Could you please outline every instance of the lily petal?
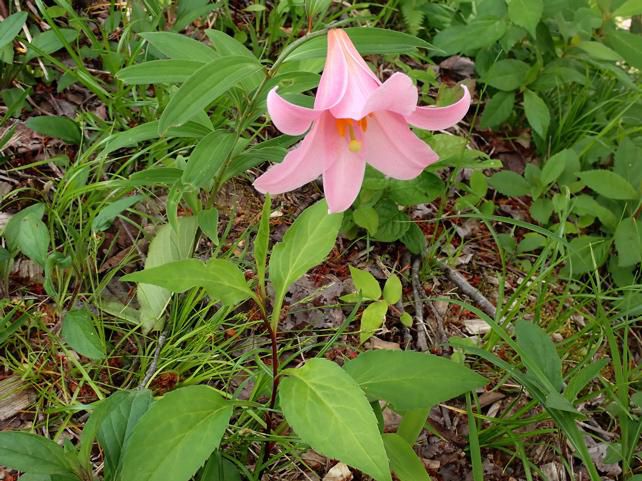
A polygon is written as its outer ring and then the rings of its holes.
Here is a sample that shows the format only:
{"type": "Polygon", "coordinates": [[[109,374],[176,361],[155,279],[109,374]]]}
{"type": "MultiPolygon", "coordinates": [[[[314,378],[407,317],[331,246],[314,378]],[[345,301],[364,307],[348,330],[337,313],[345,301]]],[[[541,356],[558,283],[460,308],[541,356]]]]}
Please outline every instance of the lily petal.
{"type": "Polygon", "coordinates": [[[373,112],[388,111],[398,113],[405,116],[410,114],[417,108],[418,96],[417,90],[409,76],[402,73],[395,73],[370,95],[361,114],[361,118],[373,112]]]}
{"type": "Polygon", "coordinates": [[[278,130],[287,135],[301,135],[309,129],[312,122],[318,119],[322,112],[315,109],[311,109],[296,105],[286,100],[277,93],[277,86],[268,92],[267,101],[267,107],[271,118],[278,130]]]}
{"type": "Polygon", "coordinates": [[[366,157],[367,162],[382,173],[390,177],[401,180],[408,180],[416,177],[429,165],[437,161],[439,156],[410,130],[405,120],[401,115],[385,112],[379,112],[369,117],[368,124],[368,129],[365,135],[366,157]]]}
{"type": "Polygon", "coordinates": [[[343,212],[353,204],[359,193],[364,177],[366,163],[363,157],[360,153],[354,153],[346,148],[339,148],[337,151],[337,158],[332,164],[323,174],[323,181],[324,193],[331,213],[343,212]]]}
{"type": "Polygon", "coordinates": [[[328,49],[329,55],[326,63],[340,63],[346,66],[346,87],[345,94],[330,108],[333,115],[337,118],[351,118],[357,120],[361,119],[360,115],[368,99],[381,83],[355,48],[346,32],[342,30],[335,29],[328,32],[328,49]],[[341,57],[341,61],[336,57],[341,57]]]}
{"type": "Polygon", "coordinates": [[[427,130],[444,130],[454,125],[463,119],[469,109],[471,102],[471,96],[466,86],[462,85],[464,92],[462,98],[453,104],[443,107],[419,107],[413,112],[406,116],[406,120],[411,124],[416,127],[427,130]]]}
{"type": "Polygon", "coordinates": [[[293,190],[312,181],[321,175],[328,162],[326,158],[332,151],[332,147],[336,142],[332,136],[327,134],[332,121],[330,115],[325,115],[318,120],[300,144],[286,155],[283,161],[270,167],[266,172],[255,180],[253,184],[260,193],[269,193],[274,195],[293,190]]]}
{"type": "Polygon", "coordinates": [[[323,71],[317,91],[314,105],[315,109],[326,110],[335,106],[345,97],[348,85],[348,68],[347,61],[342,51],[339,37],[336,30],[330,30],[327,37],[327,55],[323,71]]]}

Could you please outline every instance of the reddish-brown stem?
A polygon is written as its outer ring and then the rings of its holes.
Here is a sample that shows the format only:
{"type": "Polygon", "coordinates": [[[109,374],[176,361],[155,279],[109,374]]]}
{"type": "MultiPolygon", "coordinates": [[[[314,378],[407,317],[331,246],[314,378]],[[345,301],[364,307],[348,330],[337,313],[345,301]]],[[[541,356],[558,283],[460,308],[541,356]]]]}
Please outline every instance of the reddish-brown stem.
{"type": "MultiPolygon", "coordinates": [[[[265,419],[266,425],[265,432],[266,438],[270,436],[272,432],[273,426],[272,412],[276,404],[279,382],[278,372],[279,370],[278,345],[277,340],[277,330],[271,326],[267,318],[265,322],[266,327],[270,335],[271,345],[272,382],[272,386],[270,400],[268,405],[268,409],[265,414],[265,419]]],[[[261,461],[261,465],[265,465],[273,449],[274,445],[273,441],[268,441],[263,452],[261,461]]]]}

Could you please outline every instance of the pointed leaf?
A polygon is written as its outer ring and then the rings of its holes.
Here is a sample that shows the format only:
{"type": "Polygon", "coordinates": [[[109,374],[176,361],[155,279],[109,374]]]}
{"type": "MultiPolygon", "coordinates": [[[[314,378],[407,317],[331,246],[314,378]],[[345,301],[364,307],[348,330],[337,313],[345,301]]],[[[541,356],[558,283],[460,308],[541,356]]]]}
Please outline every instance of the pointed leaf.
{"type": "Polygon", "coordinates": [[[633,217],[629,217],[622,220],[619,224],[615,232],[614,237],[616,248],[618,252],[618,266],[623,267],[634,266],[642,261],[642,226],[640,226],[639,220],[633,217]]]}
{"type": "Polygon", "coordinates": [[[192,75],[202,66],[201,62],[191,60],[175,59],[166,59],[164,60],[155,60],[133,65],[120,70],[117,75],[118,79],[127,84],[132,85],[148,84],[169,83],[180,83],[185,81],[192,75]]]}
{"type": "Polygon", "coordinates": [[[185,480],[190,479],[219,445],[232,413],[232,406],[210,387],[199,385],[181,388],[167,394],[161,399],[155,402],[137,423],[125,447],[120,480],[148,481],[185,480]]]}
{"type": "Polygon", "coordinates": [[[44,437],[24,432],[0,432],[0,465],[33,474],[54,475],[66,475],[75,479],[74,471],[77,467],[77,462],[71,453],[65,453],[63,447],[44,437]]]}
{"type": "Polygon", "coordinates": [[[561,361],[553,342],[545,331],[534,323],[519,319],[515,326],[515,330],[518,344],[521,349],[520,356],[525,365],[532,376],[538,379],[541,385],[545,386],[544,382],[547,381],[558,394],[563,385],[562,374],[561,361]],[[545,376],[543,380],[541,376],[545,376]]]}
{"type": "Polygon", "coordinates": [[[184,35],[171,32],[145,32],[140,34],[148,42],[159,51],[171,59],[177,59],[188,60],[201,63],[208,63],[219,57],[215,51],[203,43],[184,35]]]}
{"type": "Polygon", "coordinates": [[[536,94],[528,88],[524,93],[524,106],[525,114],[529,123],[533,129],[540,137],[545,138],[550,124],[550,112],[548,107],[544,101],[536,94]]]}
{"type": "Polygon", "coordinates": [[[170,127],[181,125],[188,121],[244,78],[261,70],[261,66],[257,64],[255,60],[242,56],[231,56],[216,59],[204,65],[185,81],[179,89],[173,96],[161,116],[159,124],[159,131],[164,134],[170,127]]]}
{"type": "Polygon", "coordinates": [[[86,309],[75,309],[68,312],[63,319],[62,334],[63,339],[78,353],[90,359],[98,360],[102,359],[106,357],[105,346],[96,329],[91,313],[86,309]]]}
{"type": "Polygon", "coordinates": [[[26,21],[28,16],[27,12],[17,12],[4,19],[0,24],[0,49],[1,49],[11,42],[19,33],[26,21]]]}
{"type": "Polygon", "coordinates": [[[400,481],[431,481],[422,462],[407,441],[397,434],[384,434],[383,438],[386,451],[390,460],[391,469],[400,481]]]}
{"type": "Polygon", "coordinates": [[[534,39],[536,36],[536,28],[542,16],[544,5],[542,0],[510,0],[508,6],[508,15],[511,21],[517,25],[527,30],[534,39]]]}
{"type": "Polygon", "coordinates": [[[307,208],[295,221],[280,241],[273,248],[269,264],[270,279],[276,292],[276,297],[282,299],[290,286],[310,269],[321,263],[326,257],[334,246],[342,221],[342,214],[328,214],[327,202],[323,200],[307,208]]]}
{"type": "Polygon", "coordinates": [[[383,325],[388,308],[388,303],[385,301],[378,301],[372,303],[366,307],[361,316],[360,335],[360,343],[364,343],[383,325]]]}
{"type": "Polygon", "coordinates": [[[390,304],[395,304],[401,299],[402,293],[402,285],[400,279],[395,274],[391,274],[387,280],[384,286],[383,293],[384,300],[390,304]]]}
{"type": "Polygon", "coordinates": [[[580,179],[591,189],[607,198],[617,200],[635,200],[640,197],[640,193],[624,178],[612,171],[601,169],[583,171],[579,175],[580,179]]]}
{"type": "Polygon", "coordinates": [[[357,291],[361,293],[364,298],[375,300],[380,299],[382,292],[379,283],[370,272],[350,266],[349,265],[350,274],[354,285],[357,291]]]}
{"type": "Polygon", "coordinates": [[[339,460],[357,468],[379,481],[391,481],[387,458],[381,436],[378,429],[377,420],[365,396],[355,381],[336,364],[324,359],[310,359],[302,367],[285,371],[279,394],[281,404],[286,420],[301,439],[322,455],[339,460]]]}
{"type": "Polygon", "coordinates": [[[380,350],[362,353],[355,359],[346,363],[344,368],[359,384],[370,400],[385,400],[393,404],[395,408],[402,410],[430,407],[485,385],[486,379],[462,365],[441,357],[409,351],[380,350]]]}

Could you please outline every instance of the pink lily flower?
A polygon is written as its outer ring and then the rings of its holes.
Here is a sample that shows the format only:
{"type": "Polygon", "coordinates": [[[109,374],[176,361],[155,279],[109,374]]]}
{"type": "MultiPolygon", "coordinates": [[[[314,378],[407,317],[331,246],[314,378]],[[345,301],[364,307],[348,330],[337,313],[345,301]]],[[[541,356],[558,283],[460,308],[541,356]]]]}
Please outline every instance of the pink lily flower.
{"type": "Polygon", "coordinates": [[[396,73],[383,83],[375,76],[343,30],[329,30],[327,56],[312,110],[293,104],[280,97],[276,87],[269,92],[267,100],[268,111],[276,127],[282,132],[289,135],[307,134],[300,144],[288,153],[282,162],[271,167],[254,182],[255,189],[263,193],[278,194],[296,189],[322,175],[324,191],[330,212],[341,212],[350,207],[358,195],[363,181],[366,162],[387,176],[405,181],[415,178],[430,164],[438,160],[437,154],[410,130],[409,125],[428,130],[442,130],[452,126],[461,120],[469,109],[471,98],[465,85],[463,98],[446,107],[417,107],[418,93],[410,78],[402,73],[396,73]]]}

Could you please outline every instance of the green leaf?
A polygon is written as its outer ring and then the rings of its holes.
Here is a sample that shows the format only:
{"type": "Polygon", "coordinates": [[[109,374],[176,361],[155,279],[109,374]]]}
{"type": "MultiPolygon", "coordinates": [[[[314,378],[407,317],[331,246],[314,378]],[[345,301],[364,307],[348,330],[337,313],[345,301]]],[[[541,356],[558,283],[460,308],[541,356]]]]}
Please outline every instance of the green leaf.
{"type": "Polygon", "coordinates": [[[386,400],[400,411],[433,406],[485,385],[486,379],[462,365],[441,357],[410,351],[379,350],[362,353],[355,359],[346,363],[344,368],[362,388],[370,400],[386,400]]]}
{"type": "Polygon", "coordinates": [[[496,127],[500,125],[508,119],[513,110],[515,101],[515,91],[507,92],[498,91],[489,101],[485,107],[480,120],[480,128],[485,129],[496,127]]]}
{"type": "Polygon", "coordinates": [[[394,473],[400,481],[431,481],[422,462],[407,441],[397,434],[383,434],[384,445],[390,462],[391,468],[394,473]]]}
{"type": "Polygon", "coordinates": [[[57,138],[69,143],[76,144],[81,144],[82,136],[79,126],[73,121],[67,117],[63,116],[37,116],[35,117],[30,117],[26,122],[27,127],[40,134],[48,137],[57,138]]]}
{"type": "Polygon", "coordinates": [[[423,232],[418,226],[415,222],[408,222],[408,228],[405,233],[401,236],[399,240],[403,243],[410,252],[417,255],[422,254],[426,246],[426,240],[425,236],[423,232]]]}
{"type": "Polygon", "coordinates": [[[135,187],[154,186],[159,185],[168,186],[175,184],[181,177],[183,172],[182,169],[167,167],[160,167],[156,168],[150,168],[133,173],[126,182],[133,188],[135,187]]]}
{"type": "Polygon", "coordinates": [[[49,30],[38,34],[34,36],[32,41],[29,45],[28,51],[25,60],[29,61],[42,55],[54,53],[65,46],[58,36],[59,33],[67,43],[72,43],[78,38],[78,33],[75,29],[62,28],[58,28],[57,31],[49,30]]]}
{"type": "Polygon", "coordinates": [[[342,221],[342,214],[329,214],[327,203],[323,199],[304,210],[286,232],[281,241],[274,245],[269,263],[269,276],[275,291],[275,297],[282,301],[289,287],[309,270],[322,262],[334,246],[342,221]]]}
{"type": "Polygon", "coordinates": [[[571,149],[564,149],[548,159],[542,170],[541,179],[542,183],[545,185],[551,184],[559,178],[565,170],[568,164],[573,161],[574,158],[578,158],[575,151],[571,149]]]}
{"type": "Polygon", "coordinates": [[[524,109],[527,120],[533,129],[540,137],[545,138],[550,124],[550,112],[548,107],[544,101],[539,96],[527,88],[524,93],[524,109]]]}
{"type": "Polygon", "coordinates": [[[108,401],[111,401],[108,411],[104,413],[98,427],[97,436],[100,445],[104,453],[106,471],[112,475],[116,472],[126,442],[139,420],[149,408],[153,400],[151,391],[147,389],[138,389],[130,391],[119,391],[111,395],[108,401]]]}
{"type": "Polygon", "coordinates": [[[199,69],[203,64],[197,61],[180,59],[166,59],[145,62],[127,67],[118,72],[117,78],[123,82],[130,85],[152,84],[169,83],[180,83],[185,81],[199,69]]]}
{"type": "MultiPolygon", "coordinates": [[[[408,34],[392,30],[370,27],[354,27],[344,29],[361,55],[378,54],[414,54],[417,48],[430,48],[430,44],[423,40],[408,34]]],[[[286,58],[286,62],[317,58],[325,58],[327,51],[327,36],[321,36],[309,40],[292,51],[286,58]]]]}
{"type": "Polygon", "coordinates": [[[578,414],[578,412],[570,401],[557,392],[550,392],[546,394],[545,403],[545,407],[550,409],[554,409],[560,411],[569,412],[574,414],[578,414]]]}
{"type": "Polygon", "coordinates": [[[530,232],[525,234],[523,239],[520,242],[517,247],[517,252],[520,253],[530,252],[544,247],[546,244],[546,237],[538,233],[530,232]]]}
{"type": "Polygon", "coordinates": [[[99,211],[92,221],[91,227],[94,232],[100,232],[109,228],[116,217],[143,199],[143,195],[136,195],[132,196],[128,196],[108,204],[99,211]]]}
{"type": "Polygon", "coordinates": [[[610,244],[605,238],[596,236],[580,236],[571,240],[568,247],[569,263],[572,274],[578,275],[594,271],[603,265],[607,260],[610,244]]]}
{"type": "Polygon", "coordinates": [[[642,69],[642,36],[618,29],[613,29],[607,33],[605,40],[608,45],[626,60],[628,64],[638,69],[642,69]]]}
{"type": "Polygon", "coordinates": [[[13,250],[18,250],[30,259],[44,267],[46,263],[50,238],[49,232],[46,225],[35,215],[26,215],[21,217],[15,216],[10,220],[4,233],[10,248],[13,250]]]}
{"type": "Polygon", "coordinates": [[[379,216],[379,228],[373,239],[382,242],[393,242],[403,237],[410,227],[412,223],[406,214],[400,211],[396,204],[388,200],[384,200],[377,203],[375,207],[379,216]]]}
{"type": "MultiPolygon", "coordinates": [[[[206,29],[206,33],[218,53],[222,56],[244,56],[250,59],[258,65],[259,63],[253,53],[249,50],[240,42],[222,31],[218,30],[206,29]]],[[[239,84],[247,91],[253,90],[258,87],[263,79],[263,72],[258,71],[244,79],[239,84]]]]}
{"type": "Polygon", "coordinates": [[[499,40],[505,34],[507,27],[506,21],[502,19],[489,17],[477,19],[467,25],[460,25],[452,26],[441,31],[434,37],[433,44],[445,55],[452,55],[460,52],[476,50],[476,49],[489,47],[499,40]]]}
{"type": "Polygon", "coordinates": [[[615,155],[614,172],[626,179],[636,188],[642,189],[642,148],[638,147],[629,137],[625,137],[619,145],[615,155]]]}
{"type": "Polygon", "coordinates": [[[510,0],[508,6],[508,16],[513,23],[527,30],[534,39],[536,36],[536,28],[542,16],[544,5],[542,0],[510,0]]]}
{"type": "Polygon", "coordinates": [[[590,383],[598,378],[602,369],[609,365],[609,359],[602,358],[596,361],[589,361],[580,371],[576,371],[568,381],[568,385],[564,391],[564,396],[571,401],[575,400],[583,389],[590,383]]]}
{"type": "MultiPolygon", "coordinates": [[[[106,139],[103,154],[108,154],[122,148],[133,146],[145,141],[159,138],[159,121],[152,121],[122,132],[119,132],[111,136],[106,139]]],[[[176,137],[187,138],[200,138],[210,133],[212,130],[194,122],[188,122],[184,125],[179,127],[170,128],[165,135],[167,139],[176,137]]],[[[139,174],[143,174],[144,171],[132,174],[132,177],[139,174]]]]}
{"type": "Polygon", "coordinates": [[[389,304],[393,305],[401,300],[402,292],[402,285],[400,280],[398,276],[394,274],[391,274],[386,281],[383,291],[383,297],[385,301],[389,304]]]}
{"type": "Polygon", "coordinates": [[[231,56],[216,59],[204,65],[185,81],[179,89],[171,98],[160,118],[159,131],[164,134],[170,127],[184,124],[200,111],[204,110],[207,106],[237,84],[242,79],[260,70],[261,66],[257,64],[255,60],[241,56],[231,56]]]}
{"type": "Polygon", "coordinates": [[[445,191],[445,186],[442,180],[436,175],[432,173],[424,171],[417,177],[411,180],[402,181],[393,179],[388,179],[388,191],[391,197],[397,204],[405,206],[410,206],[422,203],[427,203],[431,202],[441,195],[445,191]]]}
{"type": "Polygon", "coordinates": [[[360,331],[360,343],[366,342],[384,323],[388,308],[388,302],[381,300],[372,303],[365,308],[361,316],[360,331]]]}
{"type": "Polygon", "coordinates": [[[587,53],[591,57],[597,60],[611,61],[616,62],[624,60],[619,54],[610,48],[605,45],[601,42],[595,41],[582,41],[576,46],[580,49],[587,53]]]}
{"type": "Polygon", "coordinates": [[[236,136],[232,134],[219,131],[214,131],[201,139],[194,149],[190,156],[184,171],[182,178],[183,183],[192,185],[198,188],[204,188],[208,186],[226,160],[231,154],[236,144],[236,136]]]}
{"type": "Polygon", "coordinates": [[[76,309],[68,311],[63,320],[62,333],[62,337],[69,345],[73,349],[78,353],[90,359],[95,360],[104,359],[106,355],[105,346],[97,331],[90,312],[86,309],[76,309]]]}
{"type": "Polygon", "coordinates": [[[613,16],[628,17],[642,14],[642,0],[628,0],[623,3],[613,12],[613,16]]]}
{"type": "Polygon", "coordinates": [[[542,328],[531,322],[520,319],[515,324],[515,328],[517,343],[520,349],[518,352],[528,370],[529,374],[539,381],[540,386],[546,386],[546,381],[555,392],[559,393],[563,386],[561,360],[552,341],[549,336],[542,328]]]}
{"type": "Polygon", "coordinates": [[[637,219],[633,217],[629,217],[622,220],[619,224],[615,232],[614,237],[615,244],[618,254],[618,267],[626,267],[636,265],[642,261],[642,230],[637,219]]]}
{"type": "MultiPolygon", "coordinates": [[[[173,262],[187,259],[192,253],[197,227],[198,220],[194,217],[179,217],[174,228],[168,224],[161,226],[149,246],[144,268],[151,269],[173,262]]],[[[162,316],[171,298],[171,292],[160,286],[141,283],[137,289],[137,297],[140,307],[138,319],[144,330],[161,329],[164,323],[162,316]]]]}
{"type": "Polygon", "coordinates": [[[220,450],[213,453],[207,463],[199,474],[198,481],[242,481],[242,478],[236,465],[232,462],[222,456],[220,450]]]}
{"type": "Polygon", "coordinates": [[[155,402],[147,412],[140,418],[126,444],[119,480],[164,481],[168,480],[185,481],[191,478],[219,445],[232,413],[232,405],[226,401],[213,389],[207,386],[198,385],[180,388],[167,394],[161,399],[155,402]]]}
{"type": "Polygon", "coordinates": [[[485,82],[493,87],[503,91],[513,91],[519,88],[525,83],[530,67],[529,65],[522,61],[513,59],[505,59],[497,62],[492,65],[484,77],[485,82]]]}
{"type": "Polygon", "coordinates": [[[163,54],[171,59],[189,60],[201,63],[208,63],[220,57],[212,49],[204,44],[185,35],[169,32],[146,32],[139,34],[155,48],[163,54]]]}
{"type": "Polygon", "coordinates": [[[177,293],[183,292],[196,287],[203,287],[209,295],[227,305],[235,305],[254,295],[246,282],[242,271],[234,264],[228,260],[214,259],[205,264],[195,259],[188,259],[179,261],[167,263],[160,266],[129,274],[121,278],[121,281],[137,282],[156,285],[177,293]]]}
{"type": "Polygon", "coordinates": [[[24,432],[0,432],[0,465],[32,474],[55,475],[62,475],[77,479],[73,472],[78,468],[74,453],[65,453],[63,447],[44,437],[24,432]]]}
{"type": "Polygon", "coordinates": [[[3,235],[7,242],[10,251],[20,251],[20,228],[23,220],[29,217],[33,218],[35,220],[41,220],[44,215],[45,207],[43,203],[36,203],[20,211],[11,217],[4,229],[3,235]]]}
{"type": "Polygon", "coordinates": [[[234,55],[245,56],[249,58],[256,59],[252,52],[248,49],[239,41],[225,33],[219,30],[208,29],[204,31],[212,43],[213,46],[220,55],[225,56],[230,56],[234,55]]]}
{"type": "Polygon", "coordinates": [[[381,436],[378,429],[377,420],[365,396],[355,381],[336,364],[325,359],[310,359],[301,368],[285,370],[280,386],[279,397],[285,418],[297,435],[315,450],[324,456],[337,459],[358,469],[371,476],[378,481],[391,481],[387,458],[381,436]]]}
{"type": "Polygon", "coordinates": [[[496,173],[488,179],[490,185],[498,192],[507,196],[516,197],[528,195],[530,191],[530,184],[521,176],[513,171],[505,170],[496,173]]]}
{"type": "Polygon", "coordinates": [[[378,229],[379,225],[379,217],[377,212],[375,208],[371,206],[367,205],[363,205],[356,208],[353,212],[353,219],[356,225],[363,228],[367,230],[369,235],[375,235],[378,229]]]}
{"type": "Polygon", "coordinates": [[[609,229],[614,230],[618,223],[618,219],[610,209],[597,202],[592,196],[585,194],[581,194],[573,198],[572,212],[580,216],[590,216],[597,217],[603,225],[609,229]]]}
{"type": "Polygon", "coordinates": [[[197,217],[198,219],[198,226],[207,236],[211,240],[214,245],[219,245],[218,230],[218,224],[219,214],[216,208],[212,207],[212,208],[200,211],[197,217]]]}
{"type": "Polygon", "coordinates": [[[400,317],[400,321],[404,326],[409,328],[412,327],[413,323],[413,318],[409,313],[404,311],[401,315],[400,317]]]}
{"type": "Polygon", "coordinates": [[[26,21],[28,16],[27,12],[17,12],[5,18],[0,24],[0,50],[14,40],[22,28],[26,21]]]}
{"type": "Polygon", "coordinates": [[[591,189],[603,196],[609,199],[620,200],[638,200],[641,194],[624,178],[612,171],[601,169],[583,171],[579,175],[580,179],[591,189]]]}
{"type": "Polygon", "coordinates": [[[376,300],[380,298],[382,293],[379,283],[370,272],[350,266],[349,267],[351,277],[354,285],[358,292],[360,292],[363,297],[367,299],[376,300]]]}

